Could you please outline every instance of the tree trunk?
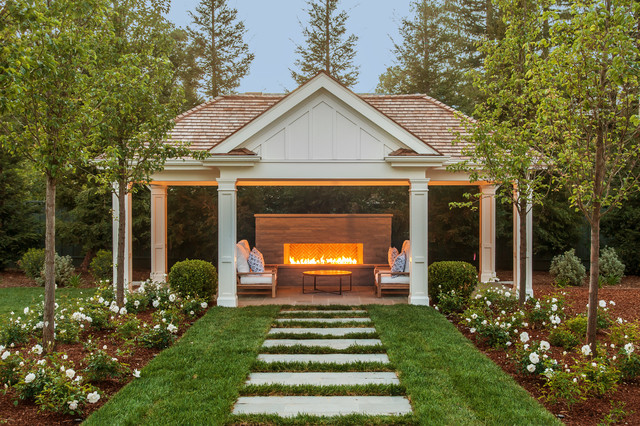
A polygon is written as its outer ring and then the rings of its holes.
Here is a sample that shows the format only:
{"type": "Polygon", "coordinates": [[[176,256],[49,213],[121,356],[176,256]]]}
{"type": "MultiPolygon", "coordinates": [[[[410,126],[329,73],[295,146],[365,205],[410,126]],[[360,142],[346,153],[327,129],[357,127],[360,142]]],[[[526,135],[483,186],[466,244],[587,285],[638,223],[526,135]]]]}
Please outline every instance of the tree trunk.
{"type": "Polygon", "coordinates": [[[519,226],[519,232],[520,236],[519,241],[519,260],[518,258],[519,266],[519,304],[523,306],[526,301],[526,266],[527,234],[526,218],[527,212],[527,204],[526,199],[519,197],[518,204],[519,226]]]}
{"type": "Polygon", "coordinates": [[[120,181],[117,188],[118,194],[118,230],[117,253],[116,301],[119,307],[124,306],[124,296],[125,254],[125,245],[127,220],[126,211],[127,186],[126,182],[120,181]]]}
{"type": "Polygon", "coordinates": [[[94,250],[93,249],[89,249],[86,253],[83,260],[81,265],[80,266],[80,270],[83,272],[87,272],[89,268],[91,260],[92,260],[95,254],[94,250]]]}
{"type": "Polygon", "coordinates": [[[46,218],[45,251],[45,299],[43,319],[43,349],[45,353],[49,353],[53,352],[55,345],[54,335],[55,329],[55,208],[56,182],[55,178],[47,175],[46,182],[46,208],[45,212],[46,218]]]}
{"type": "Polygon", "coordinates": [[[330,51],[330,26],[329,1],[327,0],[325,3],[325,71],[329,74],[331,74],[331,70],[330,51]]]}
{"type": "Polygon", "coordinates": [[[588,311],[587,338],[587,342],[590,346],[593,354],[596,355],[596,343],[597,321],[598,299],[599,258],[599,242],[600,214],[599,210],[594,216],[597,215],[597,221],[595,217],[591,226],[590,270],[589,283],[589,302],[588,311]]]}

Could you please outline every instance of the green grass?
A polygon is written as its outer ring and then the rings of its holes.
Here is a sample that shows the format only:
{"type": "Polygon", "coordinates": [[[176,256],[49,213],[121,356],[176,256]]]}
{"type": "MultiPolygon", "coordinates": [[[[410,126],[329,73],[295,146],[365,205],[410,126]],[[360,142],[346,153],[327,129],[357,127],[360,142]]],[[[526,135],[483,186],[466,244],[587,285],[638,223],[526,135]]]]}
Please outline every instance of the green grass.
{"type": "Polygon", "coordinates": [[[406,387],[418,424],[469,425],[562,424],[547,411],[509,376],[479,351],[441,315],[431,308],[405,305],[385,306],[378,305],[368,307],[370,313],[391,360],[397,368],[401,382],[406,387]]]}
{"type": "Polygon", "coordinates": [[[329,347],[313,346],[295,345],[291,346],[279,345],[280,346],[264,347],[261,349],[261,353],[272,354],[364,354],[385,353],[385,348],[381,345],[363,346],[365,345],[352,345],[344,349],[337,349],[329,347]]]}
{"type": "Polygon", "coordinates": [[[370,322],[358,322],[354,321],[342,322],[322,322],[306,321],[303,319],[298,320],[294,320],[281,322],[273,321],[272,326],[275,328],[333,328],[337,327],[344,328],[346,327],[351,328],[368,328],[374,325],[370,322]]]}
{"type": "Polygon", "coordinates": [[[256,361],[252,367],[252,371],[259,372],[280,372],[284,371],[297,372],[352,372],[375,371],[395,371],[393,364],[385,364],[377,362],[355,362],[346,364],[311,362],[275,362],[269,363],[261,361],[256,361]]]}
{"type": "MultiPolygon", "coordinates": [[[[312,339],[335,339],[337,336],[329,335],[325,335],[313,333],[274,333],[272,334],[268,334],[267,338],[271,340],[284,339],[297,339],[301,340],[312,339]]],[[[354,332],[338,337],[344,339],[369,339],[380,338],[377,332],[372,333],[360,332],[354,332]]]]}
{"type": "Polygon", "coordinates": [[[302,385],[294,386],[275,384],[268,384],[264,385],[247,385],[240,390],[241,396],[281,396],[285,395],[308,396],[357,396],[364,395],[387,396],[400,396],[405,394],[405,389],[402,385],[392,384],[343,385],[331,385],[327,386],[307,385],[302,385]]]}
{"type": "Polygon", "coordinates": [[[329,310],[365,310],[365,307],[361,305],[346,305],[332,304],[330,305],[282,305],[282,312],[290,311],[296,311],[296,312],[308,310],[316,311],[329,310]]]}
{"type": "Polygon", "coordinates": [[[357,318],[368,317],[368,312],[343,312],[337,313],[317,312],[319,313],[300,311],[280,311],[280,318],[298,318],[302,320],[306,318],[357,318]]]}
{"type": "MultiPolygon", "coordinates": [[[[17,314],[21,314],[25,307],[34,305],[40,303],[44,300],[44,287],[11,287],[7,288],[0,288],[0,316],[6,315],[13,311],[17,314]]],[[[77,298],[83,296],[91,295],[95,292],[95,288],[58,288],[56,291],[56,301],[64,300],[66,298],[77,298]]]]}
{"type": "Polygon", "coordinates": [[[267,425],[290,426],[322,425],[341,426],[363,426],[361,425],[373,426],[417,425],[412,415],[398,416],[367,416],[358,414],[335,417],[322,417],[316,416],[300,415],[294,418],[281,418],[275,415],[243,415],[231,416],[228,424],[239,425],[267,425]]]}
{"type": "Polygon", "coordinates": [[[182,424],[224,424],[239,393],[240,387],[248,375],[271,323],[279,309],[278,305],[235,309],[213,307],[188,330],[176,344],[162,352],[143,369],[141,378],[135,380],[126,386],[98,411],[88,418],[85,425],[182,424]]]}

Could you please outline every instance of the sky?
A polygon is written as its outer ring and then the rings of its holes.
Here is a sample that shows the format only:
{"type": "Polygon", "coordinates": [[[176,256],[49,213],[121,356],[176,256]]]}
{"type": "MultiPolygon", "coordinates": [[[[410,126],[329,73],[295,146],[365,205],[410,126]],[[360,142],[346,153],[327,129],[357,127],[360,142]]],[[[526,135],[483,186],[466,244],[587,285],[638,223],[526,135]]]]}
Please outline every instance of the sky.
{"type": "MultiPolygon", "coordinates": [[[[280,93],[295,89],[296,85],[290,75],[289,68],[293,68],[296,57],[294,53],[295,43],[303,44],[301,23],[307,24],[306,0],[228,0],[228,5],[238,10],[238,18],[243,20],[248,31],[245,35],[245,41],[255,56],[248,75],[243,79],[237,91],[241,93],[246,92],[280,93]]],[[[398,29],[400,20],[410,15],[410,0],[342,0],[339,4],[339,10],[346,10],[350,17],[347,21],[347,34],[355,34],[358,38],[355,64],[360,66],[359,82],[352,88],[356,93],[373,93],[377,85],[379,76],[393,63],[394,57],[392,53],[393,43],[390,37],[399,42],[398,29]]],[[[190,11],[194,11],[200,0],[173,0],[168,19],[183,28],[191,24],[190,11]]]]}

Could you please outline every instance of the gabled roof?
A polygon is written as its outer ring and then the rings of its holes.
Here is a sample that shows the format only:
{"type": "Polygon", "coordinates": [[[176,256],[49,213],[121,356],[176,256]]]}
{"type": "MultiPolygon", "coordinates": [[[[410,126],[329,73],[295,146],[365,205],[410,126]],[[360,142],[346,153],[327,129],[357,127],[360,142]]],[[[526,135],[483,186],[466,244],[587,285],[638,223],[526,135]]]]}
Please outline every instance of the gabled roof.
{"type": "MultiPolygon", "coordinates": [[[[218,150],[227,144],[220,145],[241,130],[246,131],[245,127],[255,122],[282,101],[290,98],[295,91],[287,95],[252,93],[220,96],[182,114],[175,119],[176,123],[169,140],[189,142],[192,150],[212,150],[218,146],[218,150]]],[[[409,137],[425,144],[427,149],[449,157],[461,157],[465,144],[452,145],[458,131],[464,133],[461,120],[467,119],[452,108],[426,95],[374,95],[370,94],[354,95],[406,132],[409,137]]],[[[236,148],[232,143],[229,150],[236,148]]],[[[408,151],[401,154],[407,155],[408,151]]]]}

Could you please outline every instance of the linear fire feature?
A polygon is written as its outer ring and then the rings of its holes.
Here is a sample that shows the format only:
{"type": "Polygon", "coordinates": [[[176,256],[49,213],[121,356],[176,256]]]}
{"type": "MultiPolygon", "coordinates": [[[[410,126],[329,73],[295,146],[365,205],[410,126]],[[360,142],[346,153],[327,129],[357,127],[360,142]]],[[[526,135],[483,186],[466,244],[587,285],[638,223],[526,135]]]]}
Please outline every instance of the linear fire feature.
{"type": "Polygon", "coordinates": [[[363,243],[285,243],[283,249],[284,255],[283,264],[303,264],[308,265],[331,264],[337,265],[340,264],[363,264],[363,243]]]}

